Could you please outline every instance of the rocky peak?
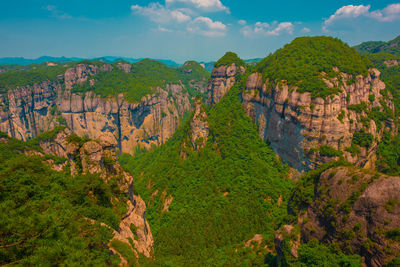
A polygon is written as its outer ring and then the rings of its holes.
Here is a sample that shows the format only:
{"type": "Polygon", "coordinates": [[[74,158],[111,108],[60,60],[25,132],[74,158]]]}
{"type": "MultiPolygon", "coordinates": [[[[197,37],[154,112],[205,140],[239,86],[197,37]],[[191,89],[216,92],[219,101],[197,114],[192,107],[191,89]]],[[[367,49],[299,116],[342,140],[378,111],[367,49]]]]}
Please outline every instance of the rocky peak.
{"type": "Polygon", "coordinates": [[[349,161],[360,167],[369,167],[373,169],[377,142],[381,137],[384,129],[394,129],[392,120],[388,118],[384,122],[373,120],[371,114],[375,112],[389,112],[390,117],[394,111],[394,105],[388,98],[381,95],[386,86],[380,79],[380,72],[375,69],[370,69],[366,78],[360,75],[355,78],[355,82],[349,82],[353,77],[342,72],[337,78],[329,78],[322,73],[321,76],[328,88],[339,88],[339,92],[324,98],[320,97],[313,98],[310,92],[298,92],[297,86],[290,86],[284,81],[273,83],[263,79],[262,74],[255,72],[248,77],[245,90],[241,97],[246,114],[251,117],[258,126],[260,135],[264,140],[269,142],[277,154],[286,162],[300,171],[308,170],[326,162],[337,159],[342,155],[349,161]],[[357,141],[353,141],[355,134],[371,139],[368,145],[358,146],[357,141]]]}
{"type": "Polygon", "coordinates": [[[199,150],[205,147],[209,134],[209,127],[207,115],[204,109],[201,98],[196,98],[195,103],[195,109],[193,117],[190,122],[190,126],[191,132],[190,134],[191,138],[191,142],[192,146],[195,150],[199,150]]]}
{"type": "Polygon", "coordinates": [[[133,177],[128,172],[124,171],[117,161],[117,153],[115,144],[114,144],[108,140],[107,136],[104,136],[99,143],[99,141],[88,140],[81,138],[74,134],[67,128],[57,133],[54,139],[41,140],[39,144],[46,154],[54,155],[60,157],[67,158],[70,168],[71,174],[76,175],[80,173],[100,174],[100,176],[108,182],[111,178],[120,177],[119,183],[121,190],[128,193],[130,184],[133,182],[133,177]]]}
{"type": "Polygon", "coordinates": [[[232,65],[227,66],[225,65],[213,68],[212,72],[211,77],[207,86],[208,94],[207,104],[212,105],[218,103],[223,97],[232,87],[235,84],[236,80],[235,76],[238,74],[242,74],[245,72],[245,68],[242,66],[238,66],[234,63],[230,64],[232,65]]]}
{"type": "Polygon", "coordinates": [[[119,63],[118,62],[117,67],[127,73],[129,73],[130,72],[132,67],[131,64],[125,63],[119,63]]]}

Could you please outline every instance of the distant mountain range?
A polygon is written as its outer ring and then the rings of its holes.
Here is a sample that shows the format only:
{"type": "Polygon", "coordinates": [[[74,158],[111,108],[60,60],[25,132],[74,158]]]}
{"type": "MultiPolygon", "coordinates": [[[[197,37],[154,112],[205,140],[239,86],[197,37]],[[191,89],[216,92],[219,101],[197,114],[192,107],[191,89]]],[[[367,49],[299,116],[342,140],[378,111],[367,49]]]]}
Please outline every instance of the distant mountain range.
{"type": "MultiPolygon", "coordinates": [[[[44,56],[34,59],[28,59],[21,57],[8,57],[0,58],[0,65],[23,65],[38,64],[51,61],[52,62],[57,62],[62,63],[74,61],[89,60],[97,60],[109,63],[113,63],[122,60],[131,63],[135,63],[140,61],[145,58],[133,58],[121,57],[107,56],[89,59],[74,57],[69,58],[65,57],[59,57],[44,56]]],[[[155,59],[156,60],[163,63],[168,66],[175,67],[181,65],[171,60],[155,59]]]]}
{"type": "MultiPolygon", "coordinates": [[[[59,57],[43,56],[35,59],[29,59],[21,57],[8,57],[0,58],[0,65],[21,65],[23,66],[33,64],[38,64],[46,62],[55,62],[62,63],[75,61],[90,60],[96,60],[108,63],[113,63],[117,61],[125,61],[131,63],[135,63],[140,61],[145,58],[134,58],[120,57],[108,56],[86,59],[88,58],[68,57],[59,57]]],[[[164,59],[152,59],[163,63],[168,66],[173,67],[177,67],[182,65],[172,60],[164,59]]],[[[207,62],[199,62],[199,64],[203,65],[206,70],[210,72],[212,71],[215,61],[211,61],[207,62]]],[[[245,62],[251,64],[255,64],[259,62],[262,58],[251,59],[245,60],[245,62]]]]}
{"type": "Polygon", "coordinates": [[[372,41],[364,42],[359,45],[353,47],[359,52],[362,53],[375,53],[384,52],[400,56],[400,35],[398,36],[392,40],[387,42],[381,41],[372,41]]]}

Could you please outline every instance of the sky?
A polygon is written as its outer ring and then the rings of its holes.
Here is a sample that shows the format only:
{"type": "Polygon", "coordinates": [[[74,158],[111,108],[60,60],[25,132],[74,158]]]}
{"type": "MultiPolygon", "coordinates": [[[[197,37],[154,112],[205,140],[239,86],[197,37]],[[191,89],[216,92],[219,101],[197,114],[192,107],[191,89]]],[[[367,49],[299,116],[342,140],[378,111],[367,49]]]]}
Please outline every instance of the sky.
{"type": "Polygon", "coordinates": [[[299,36],[312,36],[327,35],[337,37],[351,45],[372,40],[391,40],[400,34],[400,1],[376,0],[365,1],[323,0],[281,0],[277,1],[259,0],[131,0],[0,0],[0,57],[15,57],[36,58],[44,55],[89,58],[105,56],[119,56],[135,58],[145,58],[171,59],[179,63],[189,60],[206,61],[216,60],[229,51],[236,52],[242,58],[246,59],[264,57],[299,36]]]}

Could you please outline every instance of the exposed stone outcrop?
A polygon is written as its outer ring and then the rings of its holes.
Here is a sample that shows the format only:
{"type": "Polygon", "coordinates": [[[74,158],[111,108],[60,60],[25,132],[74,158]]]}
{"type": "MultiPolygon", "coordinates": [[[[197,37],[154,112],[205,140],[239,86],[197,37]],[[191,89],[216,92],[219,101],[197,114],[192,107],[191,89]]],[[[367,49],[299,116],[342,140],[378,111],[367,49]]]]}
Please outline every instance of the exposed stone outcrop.
{"type": "Polygon", "coordinates": [[[133,252],[138,259],[140,253],[149,258],[153,256],[153,245],[154,241],[150,229],[150,227],[145,217],[146,207],[144,202],[140,196],[134,195],[132,201],[128,201],[128,211],[127,215],[123,218],[119,226],[119,230],[114,233],[113,239],[123,242],[132,249],[132,254],[133,252]]]}
{"type": "Polygon", "coordinates": [[[296,86],[289,86],[283,81],[276,84],[263,80],[261,73],[253,73],[248,78],[245,90],[241,96],[246,114],[251,117],[258,127],[260,136],[271,144],[276,153],[286,162],[300,171],[311,169],[323,163],[336,159],[335,157],[322,156],[319,152],[320,145],[327,145],[333,148],[344,152],[344,157],[349,161],[361,167],[367,166],[373,168],[376,142],[380,140],[384,128],[393,128],[393,122],[389,118],[379,132],[375,121],[368,118],[364,111],[358,112],[350,108],[363,103],[369,107],[375,107],[383,111],[382,102],[393,112],[394,106],[392,102],[382,95],[381,91],[385,89],[385,84],[379,79],[380,73],[377,69],[371,69],[367,77],[358,76],[355,83],[348,84],[351,76],[336,70],[339,78],[329,78],[321,74],[323,80],[329,88],[338,88],[342,91],[337,95],[328,96],[324,99],[320,97],[312,98],[310,93],[299,93],[296,86]],[[362,147],[360,153],[354,157],[344,149],[351,146],[353,133],[360,130],[372,134],[374,141],[370,147],[362,147]],[[365,123],[369,123],[369,127],[365,127],[365,123]],[[374,96],[372,103],[370,95],[374,96]]]}
{"type": "Polygon", "coordinates": [[[384,61],[384,63],[388,68],[391,67],[398,66],[400,64],[400,60],[388,60],[384,61]]]}
{"type": "MultiPolygon", "coordinates": [[[[43,140],[38,143],[46,154],[54,155],[67,158],[69,164],[73,175],[81,173],[99,174],[107,183],[113,178],[118,178],[118,186],[120,190],[129,196],[127,203],[128,211],[121,221],[117,231],[113,230],[114,236],[110,243],[112,253],[118,253],[121,258],[121,265],[125,266],[129,262],[114,248],[112,248],[112,240],[115,239],[124,243],[132,249],[132,253],[138,258],[140,253],[147,257],[153,257],[153,239],[150,228],[145,216],[146,210],[146,205],[140,196],[133,195],[132,191],[133,177],[121,167],[117,160],[116,149],[115,144],[110,143],[106,136],[99,141],[94,141],[90,140],[86,142],[75,135],[67,128],[57,133],[55,139],[43,140]]],[[[111,201],[120,201],[115,198],[111,201]]],[[[109,226],[103,225],[109,228],[109,226]]]]}
{"type": "Polygon", "coordinates": [[[39,143],[45,154],[55,155],[56,156],[66,158],[68,161],[72,176],[81,173],[99,174],[107,182],[112,178],[119,177],[119,186],[122,191],[127,193],[129,191],[129,187],[133,181],[133,177],[121,167],[117,160],[116,146],[104,141],[92,141],[92,140],[81,143],[75,138],[70,130],[66,128],[58,133],[54,139],[46,140],[41,140],[39,143]]]}
{"type": "Polygon", "coordinates": [[[209,128],[207,115],[202,104],[202,100],[199,98],[196,99],[195,107],[195,111],[192,119],[190,122],[190,126],[191,132],[190,134],[192,147],[196,150],[200,150],[200,149],[205,147],[209,134],[209,128]]]}
{"type": "Polygon", "coordinates": [[[64,81],[66,90],[67,89],[72,89],[72,88],[75,84],[79,84],[81,85],[88,80],[89,77],[95,75],[101,71],[110,71],[112,70],[112,66],[108,64],[105,64],[100,67],[92,65],[81,64],[77,64],[75,67],[67,69],[64,75],[64,81]]]}
{"type": "Polygon", "coordinates": [[[237,66],[234,63],[229,66],[221,66],[212,70],[211,78],[207,86],[208,94],[207,104],[211,105],[219,102],[235,83],[236,79],[235,76],[240,73],[242,74],[245,72],[245,68],[242,66],[237,66]]]}
{"type": "Polygon", "coordinates": [[[300,216],[299,223],[301,229],[303,242],[306,242],[314,238],[323,241],[336,242],[345,252],[358,254],[365,257],[365,263],[369,266],[382,266],[394,257],[400,255],[399,231],[400,227],[400,177],[391,177],[351,167],[338,167],[324,172],[320,177],[313,203],[306,209],[304,215],[300,216]]]}
{"type": "Polygon", "coordinates": [[[118,63],[117,66],[119,68],[125,72],[128,73],[132,70],[131,69],[132,65],[131,64],[123,63],[118,63]]]}
{"type": "Polygon", "coordinates": [[[201,98],[195,98],[195,111],[191,120],[190,121],[190,125],[189,130],[187,134],[187,139],[184,140],[181,146],[180,156],[184,159],[186,159],[189,153],[194,150],[198,151],[204,148],[206,145],[210,131],[208,122],[208,118],[203,105],[201,98]]]}
{"type": "Polygon", "coordinates": [[[102,71],[108,71],[112,69],[111,65],[106,64],[100,67],[83,64],[79,64],[67,70],[64,76],[66,90],[62,88],[61,82],[44,82],[30,86],[17,87],[6,94],[0,95],[0,130],[13,137],[23,140],[27,140],[36,136],[41,132],[49,130],[63,122],[76,134],[98,140],[106,135],[110,143],[117,144],[121,152],[133,154],[138,147],[148,148],[162,144],[175,132],[184,113],[191,110],[191,106],[188,93],[184,91],[184,86],[180,84],[169,84],[162,88],[155,88],[153,94],[143,97],[140,103],[129,103],[122,94],[105,99],[89,91],[84,95],[72,93],[70,89],[74,85],[87,81],[90,76],[102,71]]]}
{"type": "Polygon", "coordinates": [[[277,253],[278,258],[278,262],[280,262],[282,258],[288,257],[296,259],[298,258],[298,253],[297,251],[300,245],[301,240],[300,239],[300,233],[298,229],[298,226],[297,228],[292,225],[283,225],[276,233],[274,239],[275,246],[277,253]],[[283,242],[287,242],[286,250],[287,249],[289,249],[289,251],[284,251],[284,247],[283,242]],[[285,253],[289,253],[291,255],[285,255],[285,253]]]}

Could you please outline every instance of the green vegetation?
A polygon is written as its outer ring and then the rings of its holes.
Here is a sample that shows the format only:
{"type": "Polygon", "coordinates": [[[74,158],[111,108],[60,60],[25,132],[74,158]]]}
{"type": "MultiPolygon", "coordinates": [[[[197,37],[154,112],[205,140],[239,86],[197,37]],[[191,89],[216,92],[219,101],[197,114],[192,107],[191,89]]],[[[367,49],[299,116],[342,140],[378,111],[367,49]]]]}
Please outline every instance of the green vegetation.
{"type": "Polygon", "coordinates": [[[56,66],[49,66],[45,63],[35,65],[30,65],[18,68],[13,71],[8,71],[0,74],[0,93],[4,93],[10,88],[14,88],[18,86],[22,86],[33,85],[36,83],[40,83],[44,81],[60,81],[63,77],[68,65],[60,64],[56,66]],[[62,75],[59,79],[58,75],[62,75]]]}
{"type": "MultiPolygon", "coordinates": [[[[377,108],[373,107],[368,117],[376,121],[385,121],[388,119],[392,119],[398,126],[398,119],[400,115],[400,66],[387,66],[384,61],[391,60],[396,60],[400,62],[400,55],[395,55],[387,53],[377,53],[375,54],[368,54],[368,56],[381,73],[381,78],[385,83],[387,90],[383,91],[383,95],[388,98],[390,97],[388,93],[390,93],[393,97],[392,101],[393,101],[395,108],[395,116],[391,115],[390,108],[383,102],[380,104],[384,104],[384,112],[380,112],[377,108]]],[[[400,136],[398,135],[393,136],[391,132],[385,129],[383,136],[378,145],[378,151],[377,149],[378,159],[376,165],[378,171],[391,175],[400,175],[400,136]]],[[[381,131],[381,123],[377,124],[377,129],[381,131]]]]}
{"type": "Polygon", "coordinates": [[[247,64],[240,58],[239,58],[237,54],[233,52],[227,52],[226,54],[215,63],[214,62],[214,67],[219,68],[217,67],[224,66],[229,66],[234,63],[237,66],[244,66],[247,64]]]}
{"type": "Polygon", "coordinates": [[[353,79],[360,74],[365,76],[368,74],[368,70],[372,65],[368,58],[359,54],[353,49],[338,39],[334,38],[320,36],[322,37],[303,37],[297,38],[289,44],[262,60],[256,67],[257,71],[262,73],[265,78],[273,82],[277,83],[283,80],[287,81],[288,85],[299,86],[298,92],[311,92],[313,98],[320,97],[325,98],[330,95],[339,93],[339,88],[328,88],[321,78],[321,72],[325,72],[328,77],[336,77],[340,75],[332,68],[336,67],[342,72],[353,75],[353,79]]]}
{"type": "Polygon", "coordinates": [[[387,230],[385,234],[387,238],[391,239],[395,241],[400,242],[400,228],[392,228],[394,229],[387,230]]]}
{"type": "Polygon", "coordinates": [[[321,156],[334,157],[339,157],[343,155],[343,152],[335,149],[333,147],[326,145],[321,145],[319,149],[320,150],[320,154],[321,156]]]}
{"type": "Polygon", "coordinates": [[[373,142],[373,138],[372,134],[366,132],[362,130],[359,131],[355,132],[354,131],[352,142],[352,144],[358,145],[362,147],[367,147],[367,148],[371,147],[371,146],[373,142]]]}
{"type": "Polygon", "coordinates": [[[200,81],[206,82],[210,74],[202,68],[199,64],[195,65],[194,62],[180,68],[176,69],[169,67],[158,61],[145,59],[132,65],[131,72],[127,73],[114,65],[113,70],[101,72],[91,78],[95,80],[95,83],[92,87],[88,81],[82,85],[76,85],[71,91],[75,93],[84,93],[89,91],[93,91],[103,97],[111,97],[123,93],[128,101],[135,102],[140,102],[143,97],[154,92],[155,87],[163,87],[169,83],[179,84],[179,80],[185,85],[190,95],[192,96],[201,94],[196,89],[193,83],[200,81]],[[190,67],[191,67],[191,73],[185,72],[190,67]]]}
{"type": "Polygon", "coordinates": [[[380,41],[373,41],[365,42],[361,44],[354,47],[355,49],[361,53],[378,53],[382,52],[389,53],[395,55],[400,56],[400,36],[399,36],[394,39],[390,41],[386,42],[380,41]]]}
{"type": "Polygon", "coordinates": [[[256,128],[249,118],[245,116],[238,97],[239,87],[237,83],[220,102],[208,111],[208,120],[211,133],[205,148],[199,151],[186,149],[187,156],[184,161],[180,156],[180,152],[190,130],[188,120],[165,145],[150,152],[138,155],[133,158],[126,154],[121,157],[120,162],[131,171],[136,178],[134,191],[140,194],[148,205],[146,216],[150,224],[155,241],[155,257],[157,265],[187,266],[194,265],[208,266],[213,265],[225,265],[234,266],[244,262],[250,264],[263,263],[265,255],[261,254],[257,256],[251,253],[251,249],[243,249],[244,242],[252,238],[256,233],[264,235],[266,243],[273,247],[274,230],[280,226],[276,224],[286,216],[286,200],[293,182],[285,178],[287,170],[277,160],[271,148],[266,145],[258,135],[256,128]],[[173,200],[168,212],[162,212],[164,197],[172,194],[173,200]],[[151,194],[159,190],[157,196],[151,194]]]}
{"type": "Polygon", "coordinates": [[[135,255],[133,251],[129,246],[129,245],[119,240],[115,239],[114,238],[111,242],[111,247],[112,247],[124,257],[127,261],[130,267],[131,266],[136,266],[136,260],[135,255]]]}
{"type": "Polygon", "coordinates": [[[309,242],[309,243],[301,245],[298,250],[298,261],[294,266],[313,266],[317,267],[322,266],[337,266],[358,267],[362,265],[361,257],[358,255],[346,255],[334,248],[321,245],[314,241],[309,242]]]}
{"type": "Polygon", "coordinates": [[[316,188],[318,184],[320,179],[320,175],[325,171],[331,168],[339,166],[350,166],[351,164],[345,161],[335,161],[333,162],[325,163],[316,169],[305,173],[297,183],[292,191],[288,207],[294,214],[298,214],[299,211],[308,206],[313,202],[315,196],[316,188]]]}
{"type": "MultiPolygon", "coordinates": [[[[73,266],[82,264],[95,266],[114,265],[119,264],[119,257],[115,255],[110,255],[106,245],[112,236],[112,230],[106,227],[101,226],[100,223],[105,223],[114,229],[118,228],[120,218],[116,213],[111,203],[111,197],[123,198],[122,194],[112,187],[108,185],[97,175],[78,175],[72,178],[68,171],[58,172],[52,170],[43,162],[44,158],[27,156],[22,152],[28,147],[25,143],[12,138],[8,140],[8,144],[0,143],[0,264],[19,264],[24,266],[41,265],[66,265],[73,266]]],[[[45,138],[52,138],[54,133],[50,133],[45,138]]]]}

